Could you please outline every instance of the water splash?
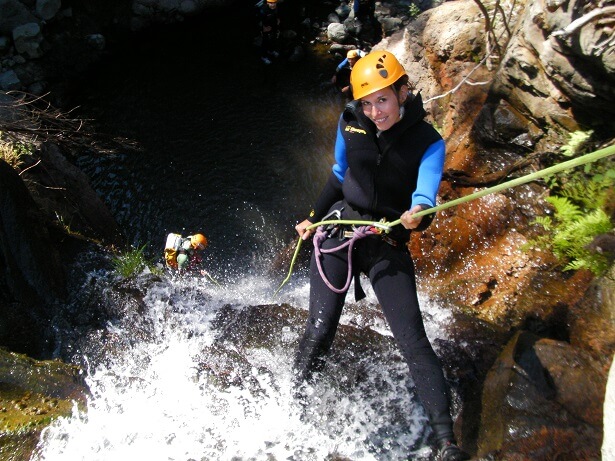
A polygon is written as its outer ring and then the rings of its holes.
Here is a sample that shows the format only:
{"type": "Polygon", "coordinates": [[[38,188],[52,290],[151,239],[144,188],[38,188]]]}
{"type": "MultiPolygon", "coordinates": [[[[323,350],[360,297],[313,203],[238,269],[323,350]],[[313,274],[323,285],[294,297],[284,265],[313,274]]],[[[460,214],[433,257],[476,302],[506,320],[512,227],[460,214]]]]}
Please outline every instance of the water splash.
{"type": "MultiPolygon", "coordinates": [[[[128,459],[168,460],[322,460],[334,455],[358,461],[373,460],[406,460],[412,451],[414,459],[428,459],[432,451],[424,444],[428,433],[424,411],[417,402],[412,382],[407,377],[406,367],[395,349],[379,357],[356,357],[356,364],[337,364],[328,375],[308,390],[312,397],[306,409],[295,400],[290,366],[298,331],[286,328],[280,332],[279,341],[271,347],[246,347],[241,349],[241,360],[228,372],[243,376],[228,376],[227,385],[222,385],[201,369],[210,348],[220,342],[213,321],[221,307],[231,305],[238,310],[270,302],[274,283],[262,277],[246,276],[237,284],[221,288],[201,279],[165,279],[148,287],[142,321],[151,323],[153,334],[145,341],[125,340],[124,348],[88,372],[87,381],[91,391],[86,411],[75,409],[72,417],[57,421],[44,431],[34,460],[105,460],[128,459]],[[351,376],[358,367],[366,377],[361,382],[352,384],[351,376]]],[[[370,286],[366,282],[367,299],[359,306],[350,305],[341,322],[356,324],[360,322],[389,336],[388,328],[377,314],[377,303],[370,286]]],[[[447,312],[423,301],[428,335],[432,339],[441,334],[440,324],[447,321],[447,312]]],[[[297,280],[284,292],[280,301],[307,307],[308,282],[297,280]]],[[[129,335],[135,325],[113,325],[113,335],[129,335]]]]}

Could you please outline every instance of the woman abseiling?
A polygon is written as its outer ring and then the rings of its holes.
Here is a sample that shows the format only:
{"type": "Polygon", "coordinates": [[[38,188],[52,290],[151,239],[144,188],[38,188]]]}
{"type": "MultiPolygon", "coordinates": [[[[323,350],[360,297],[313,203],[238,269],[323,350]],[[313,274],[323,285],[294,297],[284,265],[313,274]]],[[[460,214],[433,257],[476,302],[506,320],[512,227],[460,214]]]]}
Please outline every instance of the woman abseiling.
{"type": "MultiPolygon", "coordinates": [[[[414,213],[434,206],[442,174],[445,152],[445,144],[438,132],[424,119],[426,115],[420,94],[412,94],[405,70],[391,52],[373,51],[354,65],[350,80],[354,100],[347,105],[339,120],[335,149],[335,162],[330,176],[308,218],[295,227],[302,239],[306,239],[314,232],[305,228],[337,209],[342,219],[379,221],[383,218],[390,222],[401,218],[401,226],[394,226],[389,235],[371,235],[356,241],[352,250],[352,269],[357,282],[359,272],[368,276],[393,335],[408,365],[420,399],[427,413],[441,459],[447,461],[470,459],[455,442],[447,386],[440,363],[426,335],[417,295],[414,265],[406,245],[412,231],[422,231],[431,223],[433,216],[414,218],[414,213]]],[[[325,276],[333,287],[345,286],[349,268],[348,253],[341,252],[312,254],[310,270],[310,296],[308,320],[295,359],[294,367],[299,384],[313,379],[313,373],[324,369],[324,359],[333,342],[347,293],[331,289],[321,275],[325,276]]],[[[339,245],[338,232],[335,238],[329,238],[319,243],[324,251],[339,245]]]]}

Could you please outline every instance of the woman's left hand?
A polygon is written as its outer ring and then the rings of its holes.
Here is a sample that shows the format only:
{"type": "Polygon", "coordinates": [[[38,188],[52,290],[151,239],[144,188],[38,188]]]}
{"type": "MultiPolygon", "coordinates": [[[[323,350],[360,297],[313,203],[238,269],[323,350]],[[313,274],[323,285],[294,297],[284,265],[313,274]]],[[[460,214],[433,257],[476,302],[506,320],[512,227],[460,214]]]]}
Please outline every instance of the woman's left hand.
{"type": "Polygon", "coordinates": [[[408,211],[404,212],[401,216],[401,223],[405,229],[409,229],[410,230],[414,229],[419,226],[423,216],[415,218],[414,219],[413,215],[418,212],[422,211],[422,207],[419,205],[417,205],[408,211]]]}

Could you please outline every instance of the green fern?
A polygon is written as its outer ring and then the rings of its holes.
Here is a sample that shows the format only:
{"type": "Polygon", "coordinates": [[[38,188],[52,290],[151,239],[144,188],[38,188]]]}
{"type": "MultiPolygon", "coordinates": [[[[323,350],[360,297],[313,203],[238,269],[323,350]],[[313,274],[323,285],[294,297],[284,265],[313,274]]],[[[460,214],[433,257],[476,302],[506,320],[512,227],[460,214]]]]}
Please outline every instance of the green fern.
{"type": "MultiPolygon", "coordinates": [[[[536,217],[534,223],[543,228],[544,232],[530,240],[523,248],[528,249],[534,247],[551,251],[560,261],[564,271],[586,269],[599,276],[606,273],[610,267],[608,255],[586,249],[596,236],[613,231],[613,225],[606,210],[612,209],[615,203],[615,169],[613,159],[607,158],[567,172],[548,176],[544,180],[551,193],[547,200],[553,206],[553,215],[536,217]]],[[[568,143],[560,148],[559,160],[583,154],[590,145],[593,130],[570,133],[568,143]]]]}
{"type": "Polygon", "coordinates": [[[539,216],[535,218],[535,223],[540,225],[545,228],[544,229],[548,231],[552,229],[553,227],[553,220],[548,216],[539,216]]]}
{"type": "Polygon", "coordinates": [[[6,136],[4,132],[0,131],[0,159],[5,161],[14,168],[19,167],[23,161],[23,157],[32,155],[35,149],[34,144],[22,140],[18,140],[13,137],[6,136]]]}
{"type": "MultiPolygon", "coordinates": [[[[612,208],[615,192],[615,170],[612,159],[603,159],[597,162],[585,165],[583,169],[578,169],[545,178],[545,182],[550,190],[551,196],[546,199],[553,206],[553,215],[536,217],[534,223],[544,228],[544,233],[531,240],[524,248],[535,247],[551,251],[560,261],[564,271],[586,269],[597,275],[602,275],[608,271],[610,265],[608,256],[586,248],[596,236],[613,231],[613,225],[606,210],[612,208]]],[[[574,156],[582,153],[588,145],[593,131],[570,133],[568,144],[560,149],[562,156],[574,156]]]]}
{"type": "Polygon", "coordinates": [[[558,256],[567,258],[573,260],[584,256],[589,252],[583,248],[590,243],[596,235],[604,234],[610,231],[612,227],[609,218],[603,210],[599,209],[575,220],[567,221],[562,221],[557,232],[553,238],[553,247],[558,256]]]}
{"type": "Polygon", "coordinates": [[[556,211],[558,221],[567,223],[575,220],[580,218],[583,214],[582,209],[577,205],[573,203],[569,197],[563,196],[553,196],[546,198],[547,202],[551,203],[556,211]]]}
{"type": "Polygon", "coordinates": [[[411,3],[408,8],[408,14],[411,20],[415,19],[421,14],[421,10],[420,9],[416,4],[412,3],[411,3]]]}
{"type": "Polygon", "coordinates": [[[572,157],[578,154],[582,151],[593,134],[593,130],[589,130],[587,131],[576,131],[569,134],[569,139],[568,143],[560,148],[562,154],[568,157],[572,157]]]}
{"type": "Polygon", "coordinates": [[[588,209],[602,208],[606,205],[607,195],[603,192],[614,183],[610,177],[608,169],[605,174],[592,176],[590,180],[582,180],[578,177],[572,175],[560,191],[561,196],[580,204],[581,207],[588,209]]]}
{"type": "Polygon", "coordinates": [[[117,273],[124,278],[132,277],[137,275],[147,268],[153,273],[159,275],[163,272],[144,256],[144,251],[147,245],[140,246],[142,247],[132,248],[131,250],[113,257],[112,263],[117,273]]]}
{"type": "Polygon", "coordinates": [[[562,263],[564,271],[584,269],[590,270],[596,275],[603,275],[609,268],[608,256],[586,249],[587,245],[592,242],[595,236],[610,232],[613,228],[610,218],[600,206],[606,202],[606,189],[593,187],[590,182],[581,183],[576,182],[563,189],[562,196],[551,196],[546,199],[553,206],[554,212],[553,217],[537,217],[534,222],[543,227],[546,233],[533,240],[531,244],[540,248],[551,250],[562,263]]]}

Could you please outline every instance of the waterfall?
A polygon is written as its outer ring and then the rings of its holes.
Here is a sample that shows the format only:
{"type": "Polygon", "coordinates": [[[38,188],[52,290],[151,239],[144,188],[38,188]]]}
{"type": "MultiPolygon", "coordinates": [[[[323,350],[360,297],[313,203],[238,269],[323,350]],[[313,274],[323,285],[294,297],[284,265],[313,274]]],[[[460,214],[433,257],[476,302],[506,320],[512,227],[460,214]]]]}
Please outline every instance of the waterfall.
{"type": "MultiPolygon", "coordinates": [[[[248,309],[265,310],[276,284],[262,276],[245,275],[236,282],[217,287],[203,278],[153,278],[140,288],[147,290],[140,322],[119,320],[106,326],[116,346],[107,348],[108,355],[97,359],[87,371],[86,381],[91,391],[86,410],[75,408],[72,417],[57,420],[43,432],[34,460],[106,460],[129,459],[167,460],[319,460],[329,459],[380,460],[430,459],[431,451],[427,444],[426,416],[416,397],[404,363],[390,339],[388,328],[379,313],[374,295],[366,281],[368,298],[356,304],[350,303],[342,318],[342,326],[378,334],[385,345],[374,343],[374,353],[365,353],[351,347],[340,352],[343,361],[329,364],[323,377],[308,389],[308,404],[304,407],[295,399],[291,368],[293,354],[303,324],[295,318],[287,318],[288,325],[280,327],[271,317],[264,324],[262,335],[267,341],[241,330],[241,323],[232,323],[248,309]],[[220,318],[220,312],[226,309],[234,314],[220,318]],[[207,372],[217,367],[217,374],[207,372]]],[[[279,305],[307,306],[308,282],[304,276],[296,276],[280,295],[279,305]]],[[[441,332],[440,326],[449,319],[447,312],[422,300],[428,337],[433,341],[441,332]]]]}
{"type": "MultiPolygon", "coordinates": [[[[204,233],[211,242],[205,253],[205,267],[221,284],[221,288],[204,278],[172,278],[143,273],[123,289],[144,294],[132,311],[126,312],[116,277],[99,262],[90,263],[90,275],[72,290],[75,300],[67,315],[112,318],[96,328],[58,326],[58,355],[85,366],[90,395],[85,409],[75,407],[72,417],[55,421],[44,432],[33,460],[298,460],[381,460],[432,459],[425,413],[417,398],[401,354],[397,350],[367,281],[367,300],[347,304],[325,374],[304,392],[308,393],[304,406],[296,399],[291,370],[294,352],[305,321],[309,283],[300,263],[277,300],[271,299],[281,280],[266,274],[267,260],[296,237],[293,226],[305,217],[330,173],[337,120],[346,101],[327,84],[338,61],[321,53],[307,53],[305,61],[263,67],[246,26],[240,41],[213,47],[227,32],[227,23],[212,17],[201,23],[173,28],[169,34],[159,31],[147,40],[124,46],[85,79],[74,97],[83,117],[94,121],[99,132],[129,139],[136,149],[102,155],[88,152],[77,163],[87,173],[134,246],[147,245],[148,256],[159,260],[167,233],[204,233]],[[105,303],[119,305],[116,315],[107,315],[105,303]]],[[[448,313],[422,299],[427,332],[432,339],[442,336],[448,313]]]]}

